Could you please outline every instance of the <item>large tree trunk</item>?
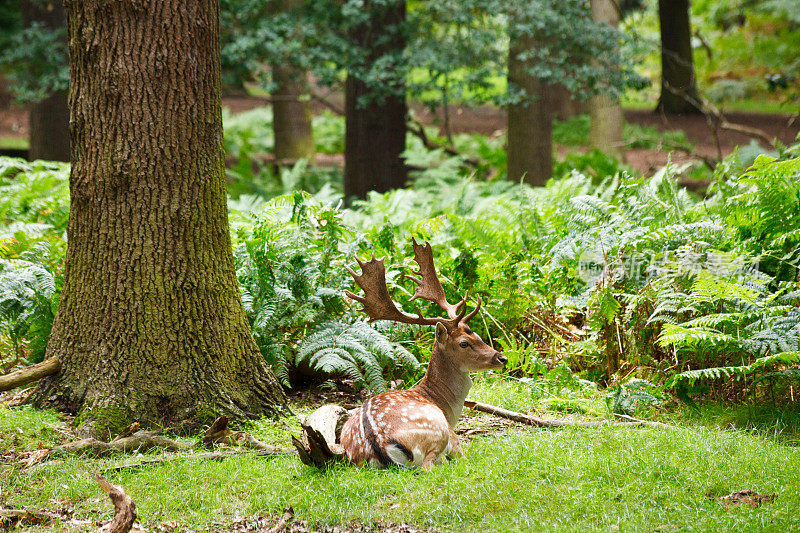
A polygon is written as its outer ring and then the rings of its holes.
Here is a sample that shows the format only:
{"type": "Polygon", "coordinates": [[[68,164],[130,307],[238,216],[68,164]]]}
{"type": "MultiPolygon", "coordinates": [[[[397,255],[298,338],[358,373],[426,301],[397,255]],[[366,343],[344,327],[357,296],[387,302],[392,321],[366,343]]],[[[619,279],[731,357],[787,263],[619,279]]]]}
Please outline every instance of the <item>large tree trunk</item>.
{"type": "Polygon", "coordinates": [[[302,95],[308,92],[306,85],[306,74],[300,70],[278,67],[274,67],[273,72],[274,78],[279,88],[272,94],[273,112],[274,152],[277,165],[290,164],[301,158],[313,158],[315,148],[312,132],[310,100],[302,100],[302,95]]]}
{"type": "Polygon", "coordinates": [[[218,0],[125,0],[68,2],[71,73],[70,101],[72,141],[71,203],[64,285],[48,348],[48,357],[59,357],[62,371],[40,383],[37,404],[61,408],[78,414],[88,433],[109,434],[133,420],[159,425],[208,420],[220,412],[238,417],[281,413],[287,399],[257,348],[246,320],[235,275],[228,227],[222,147],[218,0]]]}
{"type": "MultiPolygon", "coordinates": [[[[363,81],[348,74],[345,93],[346,123],[345,146],[345,166],[344,189],[346,199],[358,198],[364,199],[369,191],[383,192],[405,186],[407,178],[407,168],[401,156],[405,149],[407,109],[403,86],[393,87],[393,94],[376,100],[374,96],[375,91],[363,81]]],[[[360,27],[352,32],[353,41],[360,46],[371,51],[369,60],[373,61],[392,50],[402,49],[405,45],[403,36],[399,28],[405,19],[405,1],[399,1],[386,8],[365,2],[364,9],[371,9],[376,13],[365,27],[360,27]],[[386,37],[386,28],[394,28],[391,38],[386,37]]]]}
{"type": "MultiPolygon", "coordinates": [[[[589,145],[611,155],[621,160],[624,155],[622,144],[622,131],[624,120],[622,109],[617,98],[602,94],[591,97],[589,102],[590,116],[590,128],[589,145]]],[[[620,13],[617,0],[591,0],[591,6],[593,17],[596,22],[605,23],[613,27],[618,26],[620,13]]]]}
{"type": "Polygon", "coordinates": [[[691,34],[689,14],[689,0],[658,0],[661,40],[661,61],[662,65],[661,92],[657,110],[669,114],[700,113],[696,84],[691,43],[691,34]]]}
{"type": "MultiPolygon", "coordinates": [[[[69,116],[66,91],[51,95],[42,101],[34,103],[30,106],[30,145],[28,158],[32,160],[41,159],[59,161],[70,161],[70,147],[69,116]]],[[[27,0],[22,3],[23,22],[26,27],[36,23],[42,23],[49,29],[55,31],[63,29],[66,22],[64,9],[61,1],[46,1],[36,2],[27,0]]]]}
{"type": "Polygon", "coordinates": [[[508,76],[509,86],[523,89],[526,96],[518,103],[508,106],[508,137],[507,152],[508,168],[507,177],[515,182],[521,180],[533,186],[543,186],[553,173],[552,134],[553,121],[551,101],[551,87],[529,74],[527,70],[531,65],[529,60],[520,60],[519,54],[535,46],[535,40],[530,35],[521,35],[509,51],[509,65],[508,76]]]}

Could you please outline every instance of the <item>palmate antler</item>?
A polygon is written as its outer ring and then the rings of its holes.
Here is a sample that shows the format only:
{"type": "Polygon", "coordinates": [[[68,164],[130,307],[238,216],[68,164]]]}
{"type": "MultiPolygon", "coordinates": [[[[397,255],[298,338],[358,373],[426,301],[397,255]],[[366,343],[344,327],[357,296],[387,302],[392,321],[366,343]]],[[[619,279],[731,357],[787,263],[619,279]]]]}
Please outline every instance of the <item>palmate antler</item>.
{"type": "Polygon", "coordinates": [[[450,332],[462,321],[466,323],[477,314],[481,304],[480,297],[475,308],[467,315],[466,304],[468,293],[456,304],[450,304],[446,299],[444,291],[435,269],[430,244],[421,245],[412,240],[416,261],[420,269],[414,272],[419,278],[408,276],[417,286],[411,300],[424,299],[438,304],[447,314],[447,318],[425,318],[420,312],[415,316],[401,311],[391,299],[386,285],[384,261],[373,257],[368,263],[355,258],[362,270],[362,274],[358,275],[350,268],[346,267],[358,286],[364,290],[364,296],[358,296],[346,290],[346,295],[364,306],[362,311],[367,313],[370,321],[379,320],[390,320],[404,323],[422,325],[434,325],[440,321],[450,332]]]}

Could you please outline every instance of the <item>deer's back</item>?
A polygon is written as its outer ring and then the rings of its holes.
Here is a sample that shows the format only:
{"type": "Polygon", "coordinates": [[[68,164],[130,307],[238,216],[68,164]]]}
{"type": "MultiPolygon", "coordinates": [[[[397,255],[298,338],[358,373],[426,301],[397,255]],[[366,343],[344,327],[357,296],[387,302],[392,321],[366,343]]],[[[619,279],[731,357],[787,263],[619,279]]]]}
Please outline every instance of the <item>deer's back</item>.
{"type": "Polygon", "coordinates": [[[341,442],[350,460],[357,464],[386,467],[392,464],[411,467],[427,467],[433,462],[439,462],[457,445],[457,441],[451,442],[455,437],[447,422],[444,414],[438,406],[414,391],[388,391],[370,399],[362,405],[344,425],[341,435],[341,442]]]}

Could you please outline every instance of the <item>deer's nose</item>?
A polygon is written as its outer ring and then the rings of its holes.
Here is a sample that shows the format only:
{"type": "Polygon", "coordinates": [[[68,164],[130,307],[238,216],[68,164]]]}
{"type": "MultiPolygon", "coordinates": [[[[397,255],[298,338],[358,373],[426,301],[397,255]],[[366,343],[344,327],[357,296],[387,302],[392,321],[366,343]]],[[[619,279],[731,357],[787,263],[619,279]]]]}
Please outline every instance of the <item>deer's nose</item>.
{"type": "Polygon", "coordinates": [[[503,355],[499,352],[496,352],[494,356],[494,360],[501,365],[505,365],[508,361],[507,357],[503,355]]]}

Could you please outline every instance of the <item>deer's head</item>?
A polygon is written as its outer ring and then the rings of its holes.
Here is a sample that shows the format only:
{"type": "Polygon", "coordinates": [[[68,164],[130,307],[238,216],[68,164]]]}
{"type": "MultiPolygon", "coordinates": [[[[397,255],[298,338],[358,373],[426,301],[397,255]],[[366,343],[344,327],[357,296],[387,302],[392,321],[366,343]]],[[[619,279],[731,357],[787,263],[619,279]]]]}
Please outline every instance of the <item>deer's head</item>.
{"type": "Polygon", "coordinates": [[[460,323],[451,330],[447,329],[445,325],[439,322],[436,328],[436,343],[445,356],[457,364],[460,370],[466,372],[480,371],[501,368],[507,363],[507,359],[504,355],[488,345],[472,330],[464,323],[460,323]]]}
{"type": "Polygon", "coordinates": [[[362,270],[362,275],[357,275],[352,269],[348,268],[357,285],[364,289],[364,296],[358,296],[348,291],[345,293],[351,298],[361,303],[370,320],[390,320],[411,324],[436,326],[436,343],[438,348],[450,360],[456,363],[460,370],[464,372],[486,370],[503,367],[508,359],[482,341],[478,335],[468,327],[468,323],[479,311],[481,302],[479,297],[475,308],[466,314],[467,293],[456,305],[448,302],[434,266],[430,244],[420,245],[412,240],[416,261],[420,269],[414,273],[417,277],[408,276],[417,286],[411,300],[422,299],[436,303],[446,312],[447,317],[426,318],[419,313],[415,316],[406,313],[397,308],[389,295],[385,279],[385,267],[383,261],[373,258],[366,263],[356,259],[362,270]]]}

